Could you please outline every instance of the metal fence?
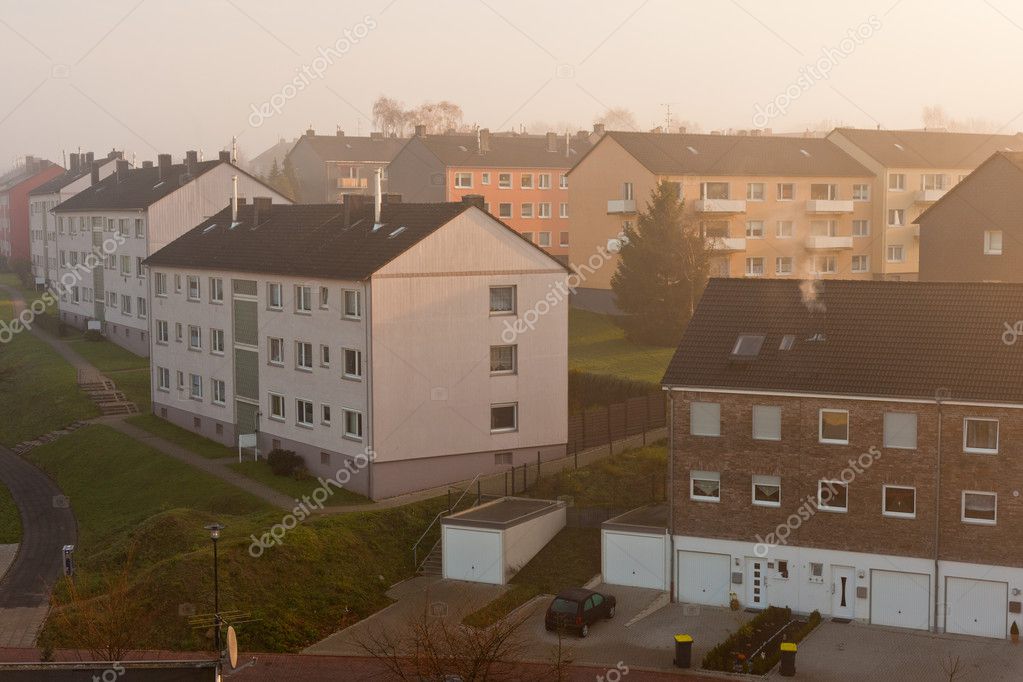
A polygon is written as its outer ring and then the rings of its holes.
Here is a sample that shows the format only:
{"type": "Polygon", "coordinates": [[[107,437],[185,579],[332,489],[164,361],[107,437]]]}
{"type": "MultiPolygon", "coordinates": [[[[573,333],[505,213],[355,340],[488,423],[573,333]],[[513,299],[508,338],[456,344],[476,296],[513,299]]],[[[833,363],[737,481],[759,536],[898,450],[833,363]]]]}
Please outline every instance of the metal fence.
{"type": "Polygon", "coordinates": [[[643,397],[631,398],[624,402],[584,410],[569,417],[568,424],[568,452],[574,454],[588,449],[645,434],[649,431],[665,427],[667,423],[667,401],[662,391],[643,397]]]}

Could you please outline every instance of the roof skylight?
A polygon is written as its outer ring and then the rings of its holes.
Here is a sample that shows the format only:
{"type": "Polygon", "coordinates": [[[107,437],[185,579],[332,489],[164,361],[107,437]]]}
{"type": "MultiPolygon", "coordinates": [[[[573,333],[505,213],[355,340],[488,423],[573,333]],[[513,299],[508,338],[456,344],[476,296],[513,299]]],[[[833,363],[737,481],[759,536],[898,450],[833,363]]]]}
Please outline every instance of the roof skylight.
{"type": "Polygon", "coordinates": [[[750,358],[755,357],[759,354],[765,338],[763,335],[740,335],[737,340],[733,348],[732,355],[736,357],[745,357],[750,358]]]}
{"type": "Polygon", "coordinates": [[[389,239],[397,236],[406,230],[407,226],[402,225],[390,233],[388,236],[389,239]]]}
{"type": "Polygon", "coordinates": [[[780,343],[779,348],[780,351],[786,351],[790,350],[794,347],[795,339],[795,335],[784,335],[780,343]]]}

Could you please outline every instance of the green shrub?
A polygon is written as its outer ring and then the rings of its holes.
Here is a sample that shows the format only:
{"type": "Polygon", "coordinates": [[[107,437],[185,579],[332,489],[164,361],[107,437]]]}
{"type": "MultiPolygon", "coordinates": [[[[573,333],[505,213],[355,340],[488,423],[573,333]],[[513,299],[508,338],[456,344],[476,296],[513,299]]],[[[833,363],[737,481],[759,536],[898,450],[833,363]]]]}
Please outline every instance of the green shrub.
{"type": "Polygon", "coordinates": [[[103,339],[102,333],[98,330],[91,329],[84,332],[83,338],[88,341],[99,341],[103,339]]]}
{"type": "Polygon", "coordinates": [[[655,384],[607,374],[594,374],[576,370],[570,370],[568,379],[569,405],[572,412],[597,406],[604,406],[624,402],[630,398],[643,397],[656,393],[661,393],[660,387],[655,384]]]}
{"type": "Polygon", "coordinates": [[[293,451],[276,448],[271,451],[267,457],[267,462],[272,472],[278,476],[295,476],[305,470],[304,459],[293,451]]]}

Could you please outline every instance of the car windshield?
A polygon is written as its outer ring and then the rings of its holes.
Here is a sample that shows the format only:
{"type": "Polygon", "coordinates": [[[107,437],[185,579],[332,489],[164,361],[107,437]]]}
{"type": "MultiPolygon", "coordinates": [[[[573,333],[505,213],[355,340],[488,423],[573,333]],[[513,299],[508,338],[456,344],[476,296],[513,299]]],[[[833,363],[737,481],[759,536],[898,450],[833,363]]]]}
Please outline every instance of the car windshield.
{"type": "Polygon", "coordinates": [[[575,602],[560,598],[554,600],[551,606],[551,610],[556,613],[573,614],[577,613],[578,609],[578,604],[575,602]]]}

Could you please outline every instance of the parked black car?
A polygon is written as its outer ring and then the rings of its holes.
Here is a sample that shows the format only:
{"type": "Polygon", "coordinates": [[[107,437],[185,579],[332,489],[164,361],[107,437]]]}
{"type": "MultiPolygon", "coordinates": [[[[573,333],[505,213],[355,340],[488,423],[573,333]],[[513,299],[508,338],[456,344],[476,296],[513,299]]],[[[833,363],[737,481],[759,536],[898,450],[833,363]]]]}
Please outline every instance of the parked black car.
{"type": "Polygon", "coordinates": [[[589,626],[599,620],[614,618],[616,606],[616,597],[582,588],[573,588],[559,592],[548,608],[545,618],[545,627],[549,632],[561,627],[577,631],[581,637],[587,637],[589,630],[589,626]]]}

